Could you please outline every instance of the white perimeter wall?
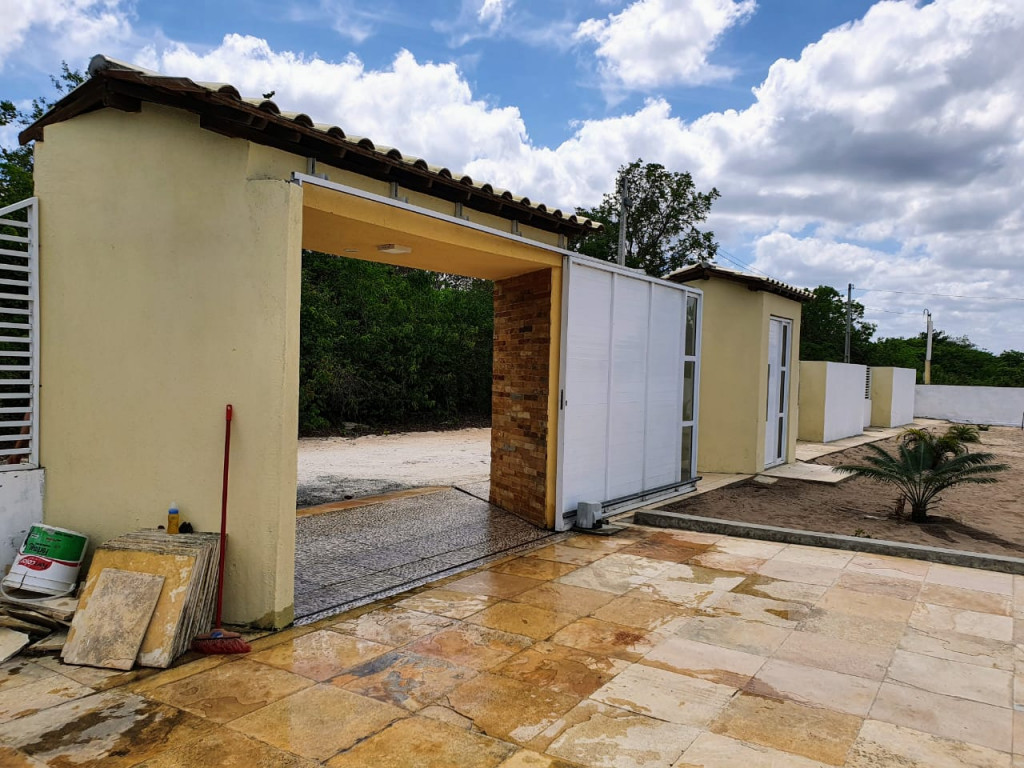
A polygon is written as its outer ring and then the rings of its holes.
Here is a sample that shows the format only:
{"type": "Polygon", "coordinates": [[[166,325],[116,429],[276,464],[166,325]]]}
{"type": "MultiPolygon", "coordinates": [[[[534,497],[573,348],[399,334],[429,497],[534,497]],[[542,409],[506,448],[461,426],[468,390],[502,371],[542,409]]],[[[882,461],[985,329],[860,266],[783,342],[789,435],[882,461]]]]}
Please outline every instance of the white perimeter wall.
{"type": "Polygon", "coordinates": [[[824,441],[829,442],[862,433],[865,425],[865,413],[870,414],[869,406],[865,406],[866,366],[840,363],[827,363],[824,435],[824,441]]]}
{"type": "Polygon", "coordinates": [[[928,385],[917,385],[914,415],[924,418],[937,418],[951,421],[998,425],[1020,426],[1024,412],[1024,388],[928,385]]]}
{"type": "Polygon", "coordinates": [[[44,469],[39,469],[0,472],[0,575],[4,575],[12,565],[18,549],[23,542],[31,525],[42,522],[42,508],[44,481],[44,469]]]}
{"type": "Polygon", "coordinates": [[[914,419],[916,398],[916,370],[904,368],[893,368],[891,414],[891,425],[898,426],[911,423],[914,419]]]}

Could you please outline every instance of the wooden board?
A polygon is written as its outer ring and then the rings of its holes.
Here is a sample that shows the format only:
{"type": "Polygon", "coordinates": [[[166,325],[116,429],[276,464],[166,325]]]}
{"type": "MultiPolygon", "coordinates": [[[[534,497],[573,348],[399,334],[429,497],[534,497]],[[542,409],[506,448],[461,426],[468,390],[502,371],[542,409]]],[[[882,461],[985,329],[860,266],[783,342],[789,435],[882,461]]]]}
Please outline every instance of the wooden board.
{"type": "Polygon", "coordinates": [[[160,596],[165,577],[159,575],[106,568],[100,571],[90,570],[89,582],[94,582],[90,591],[88,582],[86,589],[90,594],[88,602],[83,599],[72,623],[62,655],[66,663],[124,670],[132,668],[160,596]]]}

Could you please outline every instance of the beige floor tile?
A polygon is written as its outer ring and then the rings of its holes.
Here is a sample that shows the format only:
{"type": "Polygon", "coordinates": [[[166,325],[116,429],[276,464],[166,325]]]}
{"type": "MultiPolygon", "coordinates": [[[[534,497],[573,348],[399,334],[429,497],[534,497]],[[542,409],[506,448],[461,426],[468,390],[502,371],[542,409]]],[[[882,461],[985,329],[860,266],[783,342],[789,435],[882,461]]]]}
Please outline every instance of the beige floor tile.
{"type": "Polygon", "coordinates": [[[847,569],[842,572],[835,583],[835,586],[851,590],[912,600],[916,599],[923,583],[917,580],[880,575],[868,572],[854,571],[847,569]]]}
{"type": "Polygon", "coordinates": [[[419,640],[404,648],[407,652],[426,655],[442,659],[457,665],[464,666],[479,670],[487,669],[496,665],[513,655],[531,646],[533,642],[527,637],[469,624],[460,624],[448,628],[419,640]]]}
{"type": "Polygon", "coordinates": [[[620,550],[625,554],[630,554],[673,563],[686,563],[695,556],[706,550],[707,546],[685,542],[663,534],[654,534],[656,535],[620,550]]]}
{"type": "Polygon", "coordinates": [[[128,768],[164,750],[172,744],[188,742],[214,729],[212,724],[195,716],[137,695],[115,690],[95,694],[59,705],[0,726],[0,743],[19,750],[41,764],[72,768],[128,768]]]}
{"type": "Polygon", "coordinates": [[[447,589],[455,591],[486,595],[506,599],[540,585],[544,581],[521,576],[499,573],[492,571],[482,571],[458,580],[454,581],[447,585],[447,589]]]}
{"type": "Polygon", "coordinates": [[[898,646],[903,650],[949,660],[995,669],[1013,671],[1014,667],[1013,651],[1014,646],[1005,642],[961,633],[932,630],[927,632],[908,627],[898,646]]]}
{"type": "Polygon", "coordinates": [[[1013,718],[1012,750],[1014,754],[1024,754],[1024,712],[1020,711],[1014,711],[1013,718]]]}
{"type": "Polygon", "coordinates": [[[515,602],[525,603],[556,612],[571,614],[578,617],[587,615],[614,599],[615,595],[609,592],[564,584],[556,581],[549,581],[509,599],[515,602]]]}
{"type": "Polygon", "coordinates": [[[257,739],[245,735],[228,728],[220,727],[195,740],[180,744],[138,764],[135,768],[191,768],[202,766],[221,768],[316,768],[317,762],[278,749],[257,739]]]}
{"type": "Polygon", "coordinates": [[[775,653],[775,659],[839,673],[879,681],[883,679],[893,652],[891,648],[872,645],[831,637],[825,635],[797,630],[790,634],[775,653]]]}
{"type": "Polygon", "coordinates": [[[800,704],[742,693],[737,696],[709,729],[715,733],[798,755],[832,765],[842,765],[861,727],[862,719],[855,716],[800,704]]]}
{"type": "Polygon", "coordinates": [[[846,571],[866,573],[878,576],[923,581],[931,565],[930,563],[904,558],[891,557],[880,555],[858,554],[846,565],[846,571]]]}
{"type": "Polygon", "coordinates": [[[885,595],[871,594],[832,586],[819,600],[816,606],[820,610],[840,612],[868,618],[893,621],[905,623],[916,605],[913,601],[885,595]]]}
{"type": "Polygon", "coordinates": [[[225,664],[237,662],[256,654],[252,653],[247,656],[233,655],[217,655],[201,656],[196,659],[165,670],[154,670],[155,674],[139,678],[125,686],[125,690],[135,693],[145,693],[167,684],[178,681],[225,664]]]}
{"type": "Polygon", "coordinates": [[[665,530],[660,532],[684,542],[689,542],[695,544],[705,545],[709,547],[715,544],[724,538],[722,535],[683,530],[665,530]]]}
{"type": "Polygon", "coordinates": [[[328,768],[435,768],[449,768],[454,765],[463,768],[495,768],[514,752],[514,746],[477,733],[471,733],[432,719],[413,717],[395,723],[384,730],[328,761],[328,768]]]}
{"type": "Polygon", "coordinates": [[[735,572],[705,567],[697,564],[671,564],[654,580],[658,583],[667,582],[687,582],[708,587],[718,591],[729,591],[743,582],[747,576],[735,572]]]}
{"type": "Polygon", "coordinates": [[[618,561],[606,562],[616,555],[612,555],[596,563],[582,567],[558,579],[559,583],[620,595],[638,586],[645,584],[660,573],[669,563],[661,561],[648,561],[659,564],[657,568],[642,566],[632,567],[618,561]]]}
{"type": "Polygon", "coordinates": [[[231,722],[229,727],[257,738],[283,750],[316,760],[324,760],[381,730],[394,720],[407,716],[407,711],[388,704],[358,695],[329,684],[320,684],[294,694],[231,722]]]}
{"type": "Polygon", "coordinates": [[[778,543],[732,537],[724,537],[715,543],[711,551],[716,551],[738,556],[765,559],[771,559],[789,545],[778,543]]]}
{"type": "Polygon", "coordinates": [[[689,613],[685,608],[673,603],[656,599],[648,594],[635,590],[612,600],[590,614],[593,618],[647,631],[655,631],[675,623],[689,613]]]}
{"type": "Polygon", "coordinates": [[[483,595],[477,595],[445,589],[431,589],[400,600],[394,605],[404,609],[424,612],[455,619],[463,619],[499,601],[499,598],[483,595]]]}
{"type": "Polygon", "coordinates": [[[0,745],[0,764],[6,768],[47,768],[46,764],[27,755],[20,751],[10,747],[0,745]]]}
{"type": "Polygon", "coordinates": [[[421,717],[425,717],[443,722],[458,728],[469,731],[473,730],[473,724],[472,720],[459,714],[445,704],[436,703],[427,706],[417,712],[417,716],[421,717]]]}
{"type": "Polygon", "coordinates": [[[980,569],[959,567],[940,564],[932,564],[925,579],[926,583],[937,584],[964,589],[987,592],[1012,598],[1014,592],[1013,585],[1013,575],[980,569]]]}
{"type": "Polygon", "coordinates": [[[478,672],[468,667],[459,666],[438,658],[397,651],[378,657],[335,678],[331,683],[352,692],[414,711],[435,702],[456,686],[475,676],[478,672]]]}
{"type": "MultiPolygon", "coordinates": [[[[289,628],[278,632],[271,632],[248,642],[253,652],[260,652],[282,643],[294,640],[304,635],[321,629],[320,624],[325,625],[333,622],[328,621],[315,624],[289,628]]],[[[355,615],[355,611],[346,613],[334,618],[335,622],[342,618],[355,615]]],[[[373,606],[365,606],[361,609],[356,609],[360,614],[372,610],[373,606]]]]}
{"type": "Polygon", "coordinates": [[[763,558],[757,558],[735,555],[715,550],[710,550],[693,557],[691,563],[705,567],[726,571],[741,573],[755,573],[767,560],[763,558]]]}
{"type": "Polygon", "coordinates": [[[934,693],[886,681],[881,687],[870,714],[870,718],[923,731],[935,735],[1009,752],[1012,740],[1012,710],[934,693]]]}
{"type": "Polygon", "coordinates": [[[250,656],[251,659],[318,681],[325,681],[352,667],[359,665],[390,650],[388,646],[358,637],[346,635],[331,630],[321,630],[300,637],[294,640],[274,646],[267,650],[250,656]]]}
{"type": "Polygon", "coordinates": [[[915,606],[909,621],[910,626],[925,632],[937,631],[962,633],[1007,642],[1013,640],[1013,618],[919,602],[915,606]]]}
{"type": "Polygon", "coordinates": [[[577,617],[572,614],[556,612],[525,603],[503,601],[470,617],[466,622],[479,625],[506,632],[523,635],[536,640],[544,640],[563,627],[574,621],[577,617]]]}
{"type": "Polygon", "coordinates": [[[841,569],[784,560],[776,558],[766,561],[758,570],[758,574],[776,579],[816,585],[829,586],[833,584],[841,573],[841,569]]]}
{"type": "Polygon", "coordinates": [[[619,533],[609,536],[576,533],[572,535],[564,542],[566,545],[608,553],[617,551],[636,543],[648,537],[640,537],[630,536],[624,533],[619,533]]]}
{"type": "Polygon", "coordinates": [[[907,626],[906,622],[869,618],[864,616],[834,611],[815,610],[798,626],[799,630],[818,634],[838,639],[878,646],[892,650],[897,646],[907,626]]]}
{"type": "Polygon", "coordinates": [[[1012,707],[1013,695],[1013,674],[1008,671],[984,668],[974,665],[901,650],[896,650],[887,674],[887,680],[941,694],[1003,707],[1012,707]]]}
{"type": "Polygon", "coordinates": [[[0,689],[0,723],[6,723],[63,703],[88,696],[95,692],[90,688],[60,675],[55,674],[50,676],[40,676],[21,686],[0,689]]]}
{"type": "Polygon", "coordinates": [[[638,586],[629,593],[648,599],[660,600],[672,603],[690,613],[694,613],[696,609],[709,608],[724,596],[726,592],[713,589],[707,585],[684,581],[665,581],[658,579],[638,586]]]}
{"type": "Polygon", "coordinates": [[[578,649],[546,642],[541,642],[509,659],[494,669],[493,672],[534,686],[572,695],[582,699],[589,696],[613,677],[628,667],[630,662],[605,656],[599,656],[578,649]]]}
{"type": "Polygon", "coordinates": [[[568,763],[556,758],[541,754],[532,750],[522,749],[500,764],[499,768],[577,768],[574,764],[568,763]]]}
{"type": "Polygon", "coordinates": [[[134,682],[140,678],[151,674],[148,669],[139,667],[126,671],[70,664],[66,664],[54,655],[36,658],[35,663],[39,666],[58,673],[64,677],[96,691],[106,690],[134,682]]]}
{"type": "Polygon", "coordinates": [[[683,754],[680,760],[672,768],[824,768],[825,764],[814,760],[762,746],[743,742],[727,737],[704,731],[683,754]]]}
{"type": "Polygon", "coordinates": [[[586,651],[599,656],[608,656],[636,662],[655,646],[647,632],[633,628],[589,618],[583,618],[565,627],[552,637],[552,642],[586,651]]]}
{"type": "Polygon", "coordinates": [[[757,574],[752,574],[731,590],[733,592],[766,599],[804,603],[811,606],[818,601],[828,588],[827,586],[790,581],[781,580],[757,574]]]}
{"type": "Polygon", "coordinates": [[[522,556],[489,568],[490,571],[543,580],[550,580],[566,574],[576,569],[578,565],[528,556],[522,556]]]}
{"type": "Polygon", "coordinates": [[[225,664],[212,669],[157,688],[146,694],[149,697],[219,723],[224,723],[256,710],[313,684],[309,679],[277,668],[246,659],[233,663],[225,664]]]}
{"type": "Polygon", "coordinates": [[[347,619],[329,626],[333,631],[358,637],[391,647],[400,646],[452,625],[454,620],[445,617],[423,612],[410,610],[394,606],[386,606],[353,619],[347,619]]]}
{"type": "Polygon", "coordinates": [[[537,737],[579,703],[579,697],[539,687],[506,677],[488,673],[483,674],[459,686],[448,694],[449,705],[458,713],[473,720],[475,727],[492,737],[513,741],[524,746],[537,737]]]}
{"type": "Polygon", "coordinates": [[[968,743],[950,740],[909,728],[873,720],[866,720],[851,751],[846,768],[886,768],[890,766],[902,768],[1010,768],[1010,756],[1005,753],[968,743]]]}
{"type": "Polygon", "coordinates": [[[682,637],[674,636],[664,640],[654,647],[640,662],[641,664],[741,689],[765,663],[766,658],[736,650],[694,641],[682,637]]]}
{"type": "Polygon", "coordinates": [[[772,560],[789,562],[812,566],[816,566],[834,569],[842,569],[853,559],[855,553],[843,550],[817,547],[811,547],[799,545],[789,545],[775,556],[772,560]]]}
{"type": "Polygon", "coordinates": [[[675,632],[678,636],[695,641],[737,650],[759,656],[770,656],[783,642],[790,633],[791,629],[725,616],[718,617],[697,617],[686,620],[675,632]]]}
{"type": "Polygon", "coordinates": [[[739,619],[758,622],[781,627],[793,627],[808,616],[810,611],[809,607],[802,603],[772,600],[735,593],[728,593],[714,601],[711,611],[712,615],[728,616],[739,619]]]}
{"type": "Polygon", "coordinates": [[[1014,575],[1013,579],[1014,589],[1013,599],[1014,613],[1015,617],[1024,617],[1024,576],[1018,575],[1014,575]]]}
{"type": "Polygon", "coordinates": [[[950,586],[926,581],[922,586],[918,599],[922,602],[985,613],[990,613],[1003,616],[1013,616],[1013,601],[1011,597],[993,592],[950,586]]]}
{"type": "Polygon", "coordinates": [[[531,551],[530,556],[539,558],[577,565],[585,565],[601,559],[606,556],[606,552],[579,548],[560,543],[556,543],[531,551]]]}
{"type": "Polygon", "coordinates": [[[637,664],[628,668],[591,695],[591,699],[613,706],[678,724],[705,727],[714,720],[735,694],[736,688],[678,674],[662,669],[637,664]]]}
{"type": "Polygon", "coordinates": [[[701,732],[697,728],[666,722],[640,714],[587,700],[565,717],[565,728],[546,750],[548,754],[588,768],[649,768],[672,765],[701,732]]]}
{"type": "Polygon", "coordinates": [[[839,673],[776,659],[767,662],[747,685],[744,690],[754,694],[832,710],[862,717],[867,715],[880,685],[879,681],[839,673]]]}
{"type": "Polygon", "coordinates": [[[58,673],[52,669],[48,669],[33,662],[25,656],[19,656],[0,665],[0,692],[6,691],[32,683],[44,678],[52,677],[58,673]]]}

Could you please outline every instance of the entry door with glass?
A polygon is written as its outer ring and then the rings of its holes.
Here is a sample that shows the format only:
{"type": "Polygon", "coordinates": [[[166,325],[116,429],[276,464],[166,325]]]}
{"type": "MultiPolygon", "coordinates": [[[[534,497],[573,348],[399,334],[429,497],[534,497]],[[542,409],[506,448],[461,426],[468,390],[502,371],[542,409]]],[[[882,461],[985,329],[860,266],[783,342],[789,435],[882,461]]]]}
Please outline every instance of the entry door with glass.
{"type": "Polygon", "coordinates": [[[766,400],[765,458],[765,468],[771,467],[785,462],[788,431],[788,418],[792,324],[790,320],[772,317],[769,327],[767,389],[766,400]]]}

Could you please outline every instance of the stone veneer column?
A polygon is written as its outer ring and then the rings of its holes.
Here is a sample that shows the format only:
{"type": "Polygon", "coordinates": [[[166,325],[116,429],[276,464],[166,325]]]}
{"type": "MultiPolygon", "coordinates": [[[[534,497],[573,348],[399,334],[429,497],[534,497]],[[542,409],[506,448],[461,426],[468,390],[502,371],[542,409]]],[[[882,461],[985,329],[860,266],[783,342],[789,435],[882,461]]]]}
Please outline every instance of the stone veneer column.
{"type": "Polygon", "coordinates": [[[490,502],[539,526],[545,526],[546,476],[547,457],[551,290],[551,269],[542,270],[494,282],[494,335],[490,502]]]}

